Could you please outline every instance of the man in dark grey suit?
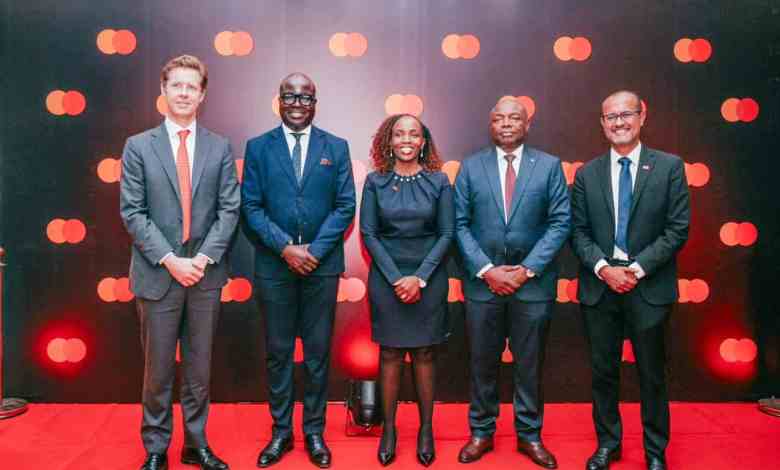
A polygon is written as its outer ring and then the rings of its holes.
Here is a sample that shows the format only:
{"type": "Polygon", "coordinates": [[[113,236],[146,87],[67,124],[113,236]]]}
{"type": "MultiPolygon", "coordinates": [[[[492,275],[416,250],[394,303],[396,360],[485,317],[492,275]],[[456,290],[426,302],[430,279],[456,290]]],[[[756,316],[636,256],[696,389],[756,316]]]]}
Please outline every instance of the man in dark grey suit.
{"type": "Polygon", "coordinates": [[[470,345],[471,399],[469,418],[471,438],[459,453],[459,462],[466,463],[475,461],[492,448],[499,408],[497,382],[500,359],[507,336],[514,358],[514,409],[518,451],[528,455],[536,464],[548,468],[557,468],[556,458],[544,447],[541,438],[543,407],[541,378],[546,343],[557,286],[556,255],[568,237],[570,229],[570,212],[568,191],[560,159],[523,144],[530,124],[526,109],[518,100],[500,99],[490,114],[490,133],[495,145],[482,150],[464,161],[456,181],[456,238],[464,261],[466,273],[463,284],[466,301],[466,322],[470,345]]]}
{"type": "Polygon", "coordinates": [[[123,152],[120,200],[120,214],[133,242],[130,272],[131,289],[137,298],[137,309],[140,320],[145,369],[142,399],[143,417],[141,432],[147,458],[141,470],[167,470],[167,453],[172,431],[172,399],[177,341],[181,343],[182,367],[181,403],[184,420],[185,436],[181,460],[208,470],[224,470],[229,467],[208,448],[205,430],[208,412],[212,344],[219,312],[221,289],[227,281],[228,269],[224,256],[229,246],[238,221],[240,197],[234,161],[228,140],[196,124],[196,113],[205,96],[208,77],[205,65],[194,57],[185,55],[172,59],[161,71],[161,91],[169,108],[164,124],[128,138],[123,152]]]}
{"type": "Polygon", "coordinates": [[[621,352],[625,334],[631,340],[636,358],[640,381],[641,413],[644,430],[644,444],[648,470],[666,469],[665,452],[669,439],[669,409],[666,387],[664,334],[671,306],[678,299],[676,255],[687,239],[690,218],[689,197],[683,162],[679,157],[646,147],[640,143],[640,132],[646,117],[640,98],[634,91],[617,91],[602,102],[601,126],[612,149],[584,166],[577,172],[572,195],[573,247],[580,261],[578,297],[582,306],[592,365],[593,414],[598,440],[598,448],[585,464],[588,470],[608,469],[610,462],[620,458],[622,429],[618,406],[621,352]]]}

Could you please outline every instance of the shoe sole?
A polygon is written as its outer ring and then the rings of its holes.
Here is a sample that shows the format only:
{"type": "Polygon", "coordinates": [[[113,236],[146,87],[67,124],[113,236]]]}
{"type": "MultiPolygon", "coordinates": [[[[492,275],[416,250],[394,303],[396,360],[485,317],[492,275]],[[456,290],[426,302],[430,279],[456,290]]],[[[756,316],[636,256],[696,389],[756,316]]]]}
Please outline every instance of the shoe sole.
{"type": "Polygon", "coordinates": [[[773,407],[763,406],[759,406],[758,409],[762,412],[771,416],[778,417],[780,417],[780,409],[773,407]]]}

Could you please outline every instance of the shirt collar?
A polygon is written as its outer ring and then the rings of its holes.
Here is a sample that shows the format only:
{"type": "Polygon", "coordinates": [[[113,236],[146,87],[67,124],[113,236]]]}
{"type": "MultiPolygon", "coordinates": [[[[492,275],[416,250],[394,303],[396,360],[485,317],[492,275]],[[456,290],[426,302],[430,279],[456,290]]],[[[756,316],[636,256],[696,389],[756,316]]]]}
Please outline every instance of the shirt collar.
{"type": "MultiPolygon", "coordinates": [[[[641,141],[637,145],[626,157],[630,159],[633,165],[633,168],[637,168],[638,163],[641,152],[642,146],[641,141]]],[[[610,157],[612,165],[618,165],[618,160],[623,157],[623,156],[618,153],[611,146],[610,151],[610,157]]]]}
{"type": "Polygon", "coordinates": [[[187,127],[183,127],[176,123],[168,117],[166,115],[165,122],[165,126],[170,138],[178,138],[178,132],[182,130],[190,130],[190,135],[194,135],[197,127],[196,120],[193,120],[187,127]]]}
{"type": "MultiPolygon", "coordinates": [[[[496,146],[497,157],[500,162],[506,161],[504,157],[508,154],[501,148],[496,146]]],[[[519,160],[522,156],[524,148],[524,144],[522,144],[511,153],[513,155],[519,160]]]]}
{"type": "Polygon", "coordinates": [[[285,135],[286,136],[290,138],[295,138],[292,135],[293,132],[303,134],[304,136],[302,137],[308,136],[311,132],[311,124],[302,130],[298,131],[294,131],[292,130],[283,123],[282,124],[282,128],[285,135]]]}

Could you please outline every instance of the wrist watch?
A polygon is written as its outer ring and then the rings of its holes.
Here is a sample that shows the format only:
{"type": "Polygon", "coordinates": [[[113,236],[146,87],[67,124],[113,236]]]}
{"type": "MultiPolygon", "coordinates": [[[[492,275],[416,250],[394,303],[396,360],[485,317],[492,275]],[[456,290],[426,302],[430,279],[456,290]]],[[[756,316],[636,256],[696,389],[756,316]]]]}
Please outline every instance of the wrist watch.
{"type": "Polygon", "coordinates": [[[526,276],[529,278],[531,278],[535,277],[536,273],[533,271],[527,268],[523,268],[525,269],[526,276]]]}

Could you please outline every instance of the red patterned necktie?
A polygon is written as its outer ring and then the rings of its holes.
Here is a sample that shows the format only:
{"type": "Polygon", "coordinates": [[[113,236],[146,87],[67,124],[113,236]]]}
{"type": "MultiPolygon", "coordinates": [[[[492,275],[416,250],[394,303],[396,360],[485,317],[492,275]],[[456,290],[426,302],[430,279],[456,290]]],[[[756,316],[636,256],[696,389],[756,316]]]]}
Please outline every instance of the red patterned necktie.
{"type": "Polygon", "coordinates": [[[176,164],[181,197],[182,217],[182,243],[187,242],[190,236],[192,195],[189,159],[186,143],[186,139],[190,132],[189,130],[182,130],[177,133],[180,137],[180,141],[177,153],[176,164]]]}
{"type": "Polygon", "coordinates": [[[512,200],[516,181],[516,174],[512,164],[515,157],[513,154],[508,154],[503,157],[507,160],[507,168],[505,174],[505,205],[506,219],[508,220],[510,213],[512,200]]]}

